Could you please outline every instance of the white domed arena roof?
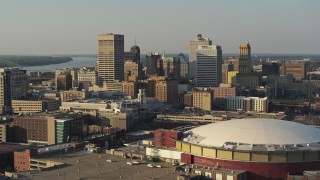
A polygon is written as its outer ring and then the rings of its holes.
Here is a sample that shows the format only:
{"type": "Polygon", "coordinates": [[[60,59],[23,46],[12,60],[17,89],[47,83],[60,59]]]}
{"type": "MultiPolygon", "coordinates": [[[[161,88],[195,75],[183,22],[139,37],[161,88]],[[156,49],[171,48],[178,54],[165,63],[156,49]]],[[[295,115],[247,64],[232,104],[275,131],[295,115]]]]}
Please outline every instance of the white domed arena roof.
{"type": "Polygon", "coordinates": [[[206,125],[195,128],[185,133],[185,136],[183,140],[193,144],[195,144],[212,147],[221,147],[229,143],[243,144],[256,145],[294,145],[307,144],[309,147],[309,143],[316,143],[320,142],[320,129],[298,123],[288,121],[280,120],[269,119],[259,118],[250,118],[246,119],[235,119],[206,125]]]}

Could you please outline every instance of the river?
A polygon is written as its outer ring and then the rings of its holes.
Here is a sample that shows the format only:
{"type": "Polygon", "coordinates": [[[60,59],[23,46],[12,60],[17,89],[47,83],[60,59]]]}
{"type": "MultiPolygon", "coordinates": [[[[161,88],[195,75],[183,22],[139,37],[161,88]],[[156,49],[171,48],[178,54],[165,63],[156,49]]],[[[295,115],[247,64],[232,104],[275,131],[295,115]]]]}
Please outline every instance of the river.
{"type": "Polygon", "coordinates": [[[74,59],[70,62],[58,64],[54,64],[41,66],[34,66],[22,67],[25,71],[26,69],[28,73],[31,72],[47,72],[54,71],[57,69],[68,68],[72,68],[72,67],[76,68],[85,67],[94,67],[96,62],[97,62],[97,57],[95,56],[75,56],[70,58],[74,59]]]}

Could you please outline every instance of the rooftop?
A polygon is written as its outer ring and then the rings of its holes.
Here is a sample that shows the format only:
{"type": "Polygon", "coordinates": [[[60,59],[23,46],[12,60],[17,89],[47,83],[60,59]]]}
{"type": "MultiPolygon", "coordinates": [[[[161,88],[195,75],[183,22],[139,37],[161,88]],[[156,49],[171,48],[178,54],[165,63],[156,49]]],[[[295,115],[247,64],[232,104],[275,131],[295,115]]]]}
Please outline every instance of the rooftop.
{"type": "Polygon", "coordinates": [[[26,149],[28,146],[18,144],[14,144],[0,143],[0,154],[11,152],[15,151],[20,150],[26,149]]]}
{"type": "Polygon", "coordinates": [[[215,147],[229,149],[263,151],[309,150],[320,150],[320,129],[298,123],[281,120],[258,118],[249,118],[247,119],[235,119],[218,123],[214,123],[198,127],[186,132],[183,140],[192,144],[197,144],[210,147],[215,147]]]}

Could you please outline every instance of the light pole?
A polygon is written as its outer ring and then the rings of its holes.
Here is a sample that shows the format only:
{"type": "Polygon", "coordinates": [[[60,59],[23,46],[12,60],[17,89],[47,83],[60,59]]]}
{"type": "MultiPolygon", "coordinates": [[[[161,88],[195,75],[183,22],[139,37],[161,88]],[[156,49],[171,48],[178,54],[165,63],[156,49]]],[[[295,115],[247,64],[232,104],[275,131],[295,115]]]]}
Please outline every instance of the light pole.
{"type": "Polygon", "coordinates": [[[172,179],[174,180],[174,177],[175,171],[173,167],[172,179]]]}
{"type": "Polygon", "coordinates": [[[168,163],[167,170],[167,175],[169,175],[169,172],[170,164],[171,163],[167,162],[168,163]]]}
{"type": "Polygon", "coordinates": [[[99,163],[97,162],[96,166],[97,164],[97,173],[100,174],[99,163]]]}
{"type": "Polygon", "coordinates": [[[61,175],[60,170],[60,166],[58,164],[58,176],[60,176],[61,175]]]}
{"type": "Polygon", "coordinates": [[[152,166],[152,175],[151,179],[154,179],[153,170],[154,168],[152,166]]]}
{"type": "Polygon", "coordinates": [[[78,167],[78,179],[80,180],[81,179],[80,174],[80,167],[78,167]]]}

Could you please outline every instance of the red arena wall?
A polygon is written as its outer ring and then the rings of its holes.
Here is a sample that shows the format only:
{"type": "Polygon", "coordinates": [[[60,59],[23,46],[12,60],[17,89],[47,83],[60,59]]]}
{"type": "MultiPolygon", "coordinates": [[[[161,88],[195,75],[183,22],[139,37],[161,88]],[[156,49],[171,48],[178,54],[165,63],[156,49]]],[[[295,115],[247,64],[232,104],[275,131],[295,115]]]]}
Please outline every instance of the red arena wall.
{"type": "Polygon", "coordinates": [[[154,145],[157,146],[171,147],[175,147],[176,146],[176,142],[175,139],[180,139],[182,136],[183,135],[182,132],[178,131],[168,130],[155,130],[154,133],[154,145]]]}
{"type": "Polygon", "coordinates": [[[320,161],[306,162],[281,163],[259,162],[254,162],[234,161],[218,159],[202,157],[203,156],[197,156],[190,154],[185,154],[185,153],[181,155],[181,161],[185,163],[190,163],[204,166],[213,167],[217,166],[217,164],[219,168],[227,169],[240,170],[244,170],[248,172],[248,179],[253,180],[278,179],[280,178],[285,180],[289,172],[292,174],[298,174],[304,171],[313,170],[320,170],[320,161]]]}

